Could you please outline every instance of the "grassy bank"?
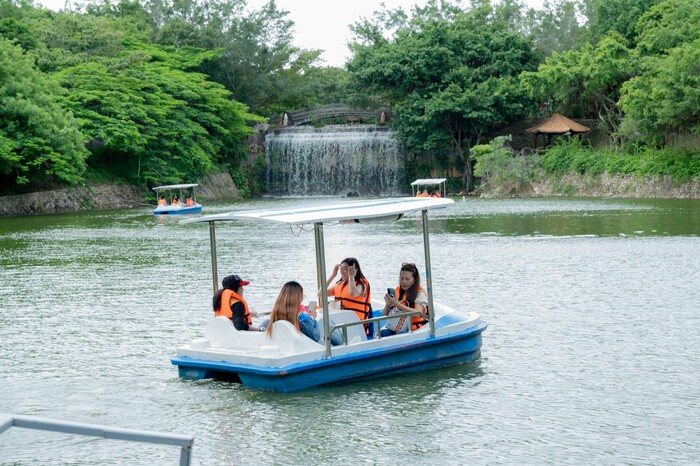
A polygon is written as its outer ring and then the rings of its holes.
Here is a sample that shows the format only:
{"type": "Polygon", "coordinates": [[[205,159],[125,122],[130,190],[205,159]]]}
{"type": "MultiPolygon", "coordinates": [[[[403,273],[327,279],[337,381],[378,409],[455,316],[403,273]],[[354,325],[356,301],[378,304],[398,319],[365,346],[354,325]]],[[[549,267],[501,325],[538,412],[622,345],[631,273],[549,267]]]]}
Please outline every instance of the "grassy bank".
{"type": "Polygon", "coordinates": [[[700,198],[700,151],[686,148],[672,149],[636,148],[630,151],[615,151],[611,149],[596,149],[582,146],[578,140],[574,139],[551,146],[544,153],[516,154],[508,147],[509,137],[499,137],[487,145],[477,146],[472,149],[476,160],[475,173],[481,180],[480,190],[483,194],[495,196],[520,195],[559,195],[657,197],[677,197],[700,198]]]}

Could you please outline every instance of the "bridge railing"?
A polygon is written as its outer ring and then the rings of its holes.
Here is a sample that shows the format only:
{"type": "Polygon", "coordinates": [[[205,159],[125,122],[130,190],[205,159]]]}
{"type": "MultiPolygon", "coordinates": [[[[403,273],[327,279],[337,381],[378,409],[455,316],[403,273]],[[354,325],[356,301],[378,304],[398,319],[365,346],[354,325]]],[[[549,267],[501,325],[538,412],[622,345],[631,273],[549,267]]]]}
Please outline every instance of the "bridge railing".
{"type": "Polygon", "coordinates": [[[189,466],[191,459],[191,454],[194,441],[194,437],[180,434],[169,434],[120,428],[108,427],[99,425],[73,422],[58,421],[44,418],[16,415],[8,415],[0,414],[0,434],[11,427],[17,427],[98,437],[102,438],[178,446],[181,448],[180,459],[180,466],[189,466]]]}
{"type": "Polygon", "coordinates": [[[375,118],[380,119],[383,113],[385,118],[390,118],[390,113],[385,110],[365,110],[355,109],[346,105],[333,104],[312,108],[308,108],[287,112],[282,115],[281,119],[283,126],[290,125],[302,125],[318,119],[326,119],[349,116],[375,118]]]}

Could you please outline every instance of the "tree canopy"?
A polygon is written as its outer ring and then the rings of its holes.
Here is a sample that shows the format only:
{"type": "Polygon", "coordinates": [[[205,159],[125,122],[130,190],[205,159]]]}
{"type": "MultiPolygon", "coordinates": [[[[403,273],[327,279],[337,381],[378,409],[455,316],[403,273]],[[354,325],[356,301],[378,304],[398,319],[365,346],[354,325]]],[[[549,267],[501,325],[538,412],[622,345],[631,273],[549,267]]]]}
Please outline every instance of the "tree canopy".
{"type": "Polygon", "coordinates": [[[348,66],[356,87],[369,89],[381,94],[386,101],[394,106],[395,119],[394,124],[399,136],[413,153],[430,153],[446,159],[446,165],[459,167],[463,172],[466,186],[471,182],[472,172],[469,148],[494,128],[527,114],[532,102],[519,86],[518,75],[525,70],[535,70],[539,58],[528,41],[509,29],[506,23],[493,17],[493,11],[488,4],[465,13],[449,5],[430,2],[424,10],[417,9],[409,21],[402,11],[384,12],[376,17],[376,21],[358,25],[355,30],[360,37],[353,45],[355,56],[348,66]],[[381,33],[392,27],[397,27],[393,37],[388,39],[381,33]]]}

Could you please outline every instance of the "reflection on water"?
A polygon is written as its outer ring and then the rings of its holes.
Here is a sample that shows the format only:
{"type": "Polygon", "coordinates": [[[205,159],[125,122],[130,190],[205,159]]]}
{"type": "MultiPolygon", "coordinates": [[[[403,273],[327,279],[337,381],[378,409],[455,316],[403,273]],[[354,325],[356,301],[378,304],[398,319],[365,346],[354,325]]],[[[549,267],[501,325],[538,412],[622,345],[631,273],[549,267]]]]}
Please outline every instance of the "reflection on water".
{"type": "MultiPolygon", "coordinates": [[[[168,361],[177,345],[199,336],[210,315],[211,287],[208,230],[205,225],[180,225],[175,218],[154,218],[150,208],[0,219],[0,379],[0,412],[195,435],[194,464],[310,464],[371,462],[380,464],[549,463],[692,463],[699,455],[700,415],[700,286],[700,201],[541,199],[491,200],[460,198],[452,207],[435,213],[431,241],[434,299],[451,306],[478,311],[490,326],[483,336],[482,360],[474,364],[320,388],[288,395],[261,392],[218,381],[181,381],[168,361]]],[[[282,283],[298,279],[310,296],[315,289],[313,234],[303,231],[298,237],[279,225],[232,223],[217,227],[220,274],[239,273],[252,281],[246,292],[254,310],[269,310],[282,283]]],[[[175,464],[179,453],[173,448],[93,440],[11,428],[0,436],[2,464],[175,464]]],[[[357,256],[375,291],[395,285],[401,261],[423,263],[420,218],[410,217],[394,224],[331,225],[324,228],[328,266],[349,255],[357,256]]],[[[324,203],[327,199],[289,198],[206,206],[206,213],[324,203]]]]}

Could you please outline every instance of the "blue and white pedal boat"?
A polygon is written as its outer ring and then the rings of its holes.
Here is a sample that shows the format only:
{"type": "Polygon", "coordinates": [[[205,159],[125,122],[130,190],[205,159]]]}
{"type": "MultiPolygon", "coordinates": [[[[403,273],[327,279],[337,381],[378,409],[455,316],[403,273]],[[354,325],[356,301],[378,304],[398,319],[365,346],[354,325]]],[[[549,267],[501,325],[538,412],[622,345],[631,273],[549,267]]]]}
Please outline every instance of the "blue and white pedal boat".
{"type": "Polygon", "coordinates": [[[153,212],[154,215],[164,215],[187,214],[197,214],[202,212],[202,206],[196,202],[195,193],[194,194],[195,188],[199,184],[176,184],[172,185],[165,185],[152,188],[158,195],[162,191],[168,192],[170,198],[167,204],[163,205],[157,205],[153,212]],[[190,192],[194,200],[194,205],[190,206],[186,206],[184,202],[177,204],[172,204],[173,194],[174,191],[179,191],[179,199],[183,200],[183,188],[186,192],[190,192]]]}
{"type": "MultiPolygon", "coordinates": [[[[444,198],[395,198],[341,203],[327,206],[292,209],[245,211],[213,215],[185,220],[181,223],[209,223],[211,245],[214,291],[218,286],[215,224],[221,221],[264,221],[296,226],[313,225],[316,251],[317,280],[322,293],[323,315],[319,320],[323,344],[317,343],[298,332],[291,323],[284,321],[275,322],[271,338],[261,332],[237,331],[227,317],[215,317],[207,324],[201,337],[179,347],[171,362],[178,367],[179,377],[187,379],[204,379],[211,378],[239,382],[248,387],[279,392],[292,392],[312,387],[472,362],[479,358],[485,324],[477,313],[456,310],[433,301],[429,238],[428,211],[449,206],[454,201],[444,198]],[[357,222],[400,219],[405,215],[421,212],[422,216],[426,281],[429,303],[429,323],[418,330],[382,338],[377,330],[389,318],[379,316],[361,322],[353,311],[330,312],[326,290],[325,259],[323,225],[340,223],[349,226],[357,222]],[[335,328],[343,331],[345,344],[332,347],[328,337],[335,328]],[[367,339],[363,326],[368,321],[375,327],[374,336],[367,339]],[[331,328],[329,316],[335,324],[331,328]]],[[[382,309],[385,303],[374,301],[373,309],[382,309]]]]}

